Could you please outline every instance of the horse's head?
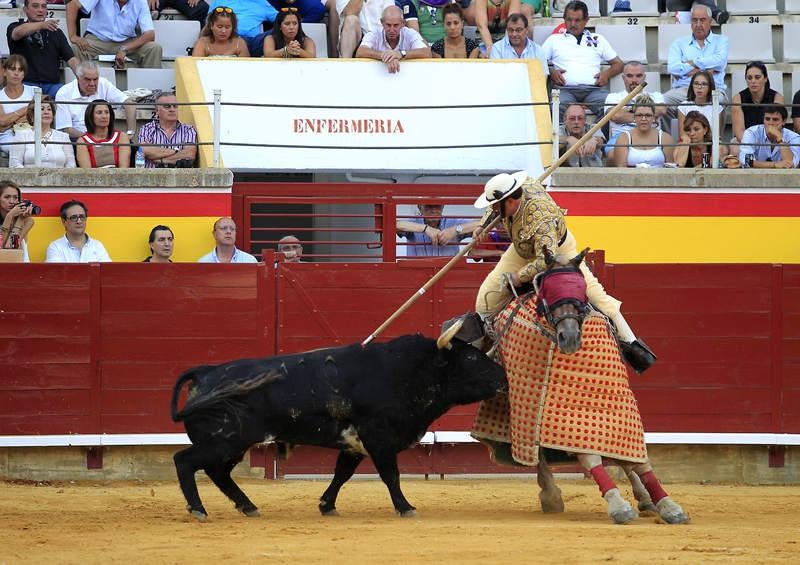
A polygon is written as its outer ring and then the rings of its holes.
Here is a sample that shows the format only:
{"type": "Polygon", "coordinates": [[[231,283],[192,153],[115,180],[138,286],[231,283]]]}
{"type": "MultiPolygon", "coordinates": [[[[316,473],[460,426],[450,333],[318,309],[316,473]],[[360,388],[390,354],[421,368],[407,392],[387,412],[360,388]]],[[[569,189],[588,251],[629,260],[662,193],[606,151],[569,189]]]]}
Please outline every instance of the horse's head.
{"type": "Polygon", "coordinates": [[[536,277],[534,283],[537,294],[537,312],[546,318],[556,331],[557,346],[562,353],[573,354],[581,348],[581,337],[582,323],[587,311],[586,281],[579,267],[589,249],[585,249],[578,255],[571,259],[556,257],[545,245],[544,254],[547,269],[536,277]]]}

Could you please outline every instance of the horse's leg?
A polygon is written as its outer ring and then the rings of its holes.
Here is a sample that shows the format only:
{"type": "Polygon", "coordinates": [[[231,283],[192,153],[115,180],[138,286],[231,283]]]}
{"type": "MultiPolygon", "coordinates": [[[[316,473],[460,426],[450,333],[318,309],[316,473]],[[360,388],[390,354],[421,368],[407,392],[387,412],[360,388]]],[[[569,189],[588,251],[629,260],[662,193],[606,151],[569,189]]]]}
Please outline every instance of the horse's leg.
{"type": "Polygon", "coordinates": [[[564,504],[559,487],[555,483],[553,474],[547,463],[544,452],[544,449],[540,448],[537,477],[537,482],[540,488],[539,497],[543,513],[560,513],[564,511],[564,504]]]}
{"type": "Polygon", "coordinates": [[[625,461],[621,461],[613,459],[604,459],[604,463],[607,462],[612,463],[618,466],[623,470],[631,485],[634,496],[638,504],[638,511],[641,513],[649,513],[658,514],[657,508],[653,502],[649,493],[642,483],[640,478],[633,470],[633,464],[625,461]]]}
{"type": "Polygon", "coordinates": [[[673,524],[684,524],[690,522],[690,517],[684,511],[680,505],[670,498],[660,483],[653,471],[650,462],[648,462],[633,465],[632,470],[638,475],[651,498],[659,515],[666,523],[673,524]]]}
{"type": "Polygon", "coordinates": [[[638,517],[638,513],[632,507],[629,502],[622,497],[615,483],[604,468],[602,464],[602,459],[599,455],[579,454],[578,459],[581,465],[589,471],[600,489],[602,495],[608,504],[607,512],[614,522],[618,524],[624,524],[629,522],[638,517]]]}

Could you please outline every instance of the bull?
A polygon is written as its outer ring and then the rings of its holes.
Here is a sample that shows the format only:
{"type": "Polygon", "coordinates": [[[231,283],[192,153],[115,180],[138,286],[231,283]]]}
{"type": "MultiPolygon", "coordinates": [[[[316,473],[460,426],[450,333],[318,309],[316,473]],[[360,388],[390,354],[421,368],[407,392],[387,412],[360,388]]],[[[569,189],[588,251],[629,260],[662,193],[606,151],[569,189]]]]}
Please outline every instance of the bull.
{"type": "Polygon", "coordinates": [[[332,481],[320,498],[319,509],[323,515],[336,514],[336,500],[340,490],[366,456],[370,456],[388,491],[397,514],[410,517],[416,513],[400,488],[397,454],[417,444],[431,423],[453,406],[481,401],[508,389],[504,369],[474,347],[453,337],[459,328],[457,323],[436,340],[417,335],[403,336],[385,343],[360,344],[260,359],[248,359],[190,369],[179,377],[173,391],[171,410],[173,421],[183,421],[192,445],[173,456],[178,478],[191,515],[201,520],[208,518],[195,482],[195,473],[201,468],[218,488],[233,501],[237,510],[247,516],[259,516],[257,508],[232,479],[230,472],[252,445],[267,442],[317,446],[339,450],[332,481]],[[179,396],[188,382],[188,392],[184,407],[178,411],[179,396]]]}

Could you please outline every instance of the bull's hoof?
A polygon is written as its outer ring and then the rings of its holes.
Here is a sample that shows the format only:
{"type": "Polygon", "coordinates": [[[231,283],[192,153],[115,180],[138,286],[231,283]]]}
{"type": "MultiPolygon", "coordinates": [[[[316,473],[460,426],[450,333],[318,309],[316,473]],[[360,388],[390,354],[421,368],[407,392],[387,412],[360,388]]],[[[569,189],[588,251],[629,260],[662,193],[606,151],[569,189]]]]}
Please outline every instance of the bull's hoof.
{"type": "Polygon", "coordinates": [[[243,506],[237,506],[236,509],[245,516],[250,518],[261,517],[260,513],[255,505],[251,504],[247,504],[243,506]]]}
{"type": "Polygon", "coordinates": [[[333,503],[329,502],[324,499],[320,499],[319,506],[320,513],[324,516],[339,516],[335,506],[335,502],[333,503]]]}
{"type": "Polygon", "coordinates": [[[667,496],[659,501],[656,505],[657,511],[662,520],[669,524],[688,524],[690,520],[689,514],[685,513],[681,506],[667,496]]]}
{"type": "Polygon", "coordinates": [[[415,508],[412,508],[407,510],[401,511],[398,510],[398,515],[403,518],[405,518],[416,517],[417,513],[415,508]]]}
{"type": "Polygon", "coordinates": [[[339,516],[339,514],[336,508],[327,509],[320,508],[320,511],[323,516],[339,516]]]}
{"type": "Polygon", "coordinates": [[[208,519],[208,515],[204,512],[199,510],[190,510],[190,515],[200,522],[204,522],[208,519]]]}
{"type": "Polygon", "coordinates": [[[549,489],[540,491],[539,496],[541,506],[543,513],[563,513],[565,508],[560,489],[556,487],[553,489],[549,489]]]}
{"type": "Polygon", "coordinates": [[[638,517],[638,513],[632,507],[629,502],[622,497],[618,489],[614,488],[605,493],[604,498],[607,502],[608,506],[608,514],[616,524],[627,524],[638,517]]]}

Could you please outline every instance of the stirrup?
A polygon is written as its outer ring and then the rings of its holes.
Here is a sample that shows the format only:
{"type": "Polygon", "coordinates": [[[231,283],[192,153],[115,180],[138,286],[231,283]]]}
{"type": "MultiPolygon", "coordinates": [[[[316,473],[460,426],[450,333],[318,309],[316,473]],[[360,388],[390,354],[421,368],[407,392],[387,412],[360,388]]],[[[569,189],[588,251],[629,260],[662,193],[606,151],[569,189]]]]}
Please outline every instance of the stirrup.
{"type": "Polygon", "coordinates": [[[637,339],[632,342],[627,342],[619,341],[620,350],[623,358],[639,374],[641,374],[656,362],[657,358],[653,351],[647,345],[642,339],[637,339]]]}

